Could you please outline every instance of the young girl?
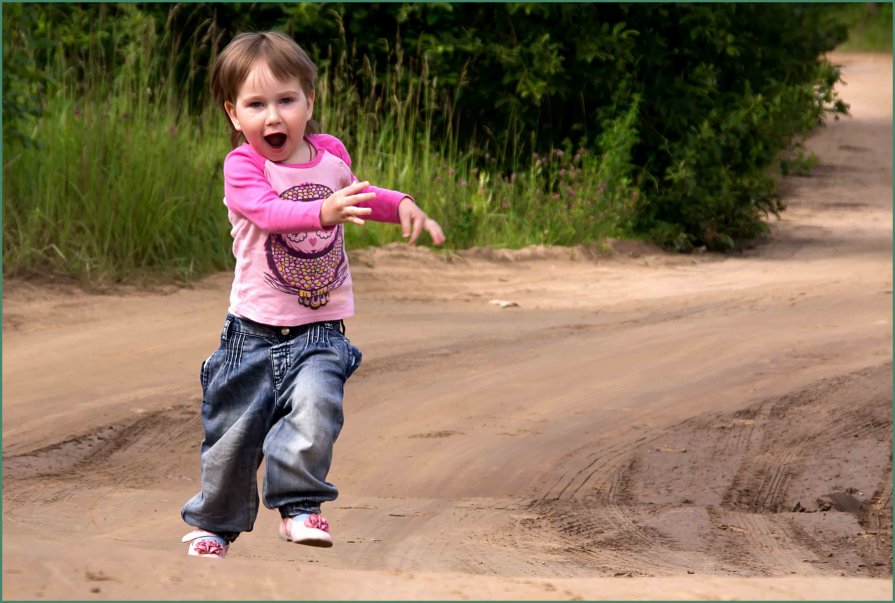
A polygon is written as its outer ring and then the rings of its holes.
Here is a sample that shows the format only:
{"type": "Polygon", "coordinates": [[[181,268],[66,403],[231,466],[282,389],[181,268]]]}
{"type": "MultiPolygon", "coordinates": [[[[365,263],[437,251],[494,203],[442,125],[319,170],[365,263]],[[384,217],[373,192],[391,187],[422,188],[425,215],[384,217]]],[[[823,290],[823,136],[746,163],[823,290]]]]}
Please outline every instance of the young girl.
{"type": "Polygon", "coordinates": [[[264,505],[280,512],[279,538],[313,546],[333,546],[328,523],[320,513],[320,504],[337,498],[337,488],[325,481],[331,462],[333,445],[343,424],[342,402],[344,383],[360,364],[361,352],[346,339],[343,319],[354,315],[352,281],[344,245],[343,222],[363,225],[366,219],[400,224],[411,245],[425,228],[437,246],[445,240],[441,230],[406,194],[359,183],[350,168],[351,160],[341,141],[321,133],[312,118],[315,95],[316,68],[293,39],[281,33],[267,32],[238,35],[219,56],[212,71],[211,88],[230,122],[232,150],[224,161],[225,201],[232,228],[235,275],[219,347],[201,366],[200,379],[203,392],[202,417],[205,435],[201,448],[201,491],[185,504],[180,514],[195,530],[184,536],[190,555],[222,558],[239,533],[252,530],[258,509],[256,474],[263,456],[267,461],[263,484],[264,505]]]}

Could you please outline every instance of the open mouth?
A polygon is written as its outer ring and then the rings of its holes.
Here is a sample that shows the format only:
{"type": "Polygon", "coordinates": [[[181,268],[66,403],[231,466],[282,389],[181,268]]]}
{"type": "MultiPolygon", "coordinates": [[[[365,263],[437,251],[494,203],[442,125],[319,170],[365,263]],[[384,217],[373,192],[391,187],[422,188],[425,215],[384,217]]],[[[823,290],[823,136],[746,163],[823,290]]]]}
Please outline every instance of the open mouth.
{"type": "Polygon", "coordinates": [[[264,136],[265,141],[272,147],[275,149],[283,148],[282,147],[285,143],[287,138],[286,134],[280,133],[277,133],[264,136]]]}

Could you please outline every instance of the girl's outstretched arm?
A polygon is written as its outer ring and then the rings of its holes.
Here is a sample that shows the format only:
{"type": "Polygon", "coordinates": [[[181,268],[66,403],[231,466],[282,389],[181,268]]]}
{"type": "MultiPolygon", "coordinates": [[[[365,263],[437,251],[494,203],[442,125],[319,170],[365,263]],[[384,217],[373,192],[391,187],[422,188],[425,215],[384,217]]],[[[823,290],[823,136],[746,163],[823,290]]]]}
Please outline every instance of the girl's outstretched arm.
{"type": "MultiPolygon", "coordinates": [[[[412,197],[402,192],[371,186],[366,183],[359,183],[357,177],[351,171],[352,185],[365,184],[357,191],[362,195],[373,193],[375,197],[356,202],[356,208],[368,208],[373,211],[363,217],[370,220],[401,224],[403,237],[409,237],[408,244],[414,244],[424,228],[430,235],[434,244],[441,245],[445,239],[440,225],[426,215],[424,211],[416,205],[412,197]]],[[[351,159],[343,143],[334,136],[323,134],[308,137],[318,150],[324,150],[340,158],[351,169],[351,159]]]]}
{"type": "MultiPolygon", "coordinates": [[[[371,213],[365,217],[370,220],[391,223],[401,223],[398,211],[399,206],[406,198],[413,202],[413,197],[402,192],[368,185],[359,192],[366,193],[374,193],[374,197],[366,201],[360,202],[358,206],[372,209],[371,213]]],[[[324,150],[341,159],[346,165],[351,170],[351,158],[343,143],[336,137],[325,134],[318,134],[307,137],[318,150],[324,150]]],[[[359,180],[352,171],[351,177],[354,184],[359,180]]]]}

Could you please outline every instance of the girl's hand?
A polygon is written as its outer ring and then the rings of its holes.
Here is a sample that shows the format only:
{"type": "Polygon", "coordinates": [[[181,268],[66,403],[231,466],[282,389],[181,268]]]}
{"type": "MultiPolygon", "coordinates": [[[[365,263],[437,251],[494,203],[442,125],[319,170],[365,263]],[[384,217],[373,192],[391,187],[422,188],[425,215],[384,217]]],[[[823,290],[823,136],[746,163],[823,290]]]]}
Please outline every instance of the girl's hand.
{"type": "Polygon", "coordinates": [[[398,207],[398,212],[402,229],[402,236],[406,237],[411,236],[408,241],[408,245],[413,245],[416,241],[424,228],[430,235],[435,245],[441,245],[445,240],[441,227],[437,222],[431,219],[409,198],[405,197],[400,203],[398,207]]]}
{"type": "Polygon", "coordinates": [[[375,199],[375,193],[360,193],[360,191],[370,185],[368,181],[354,183],[337,191],[328,197],[321,206],[320,221],[322,226],[326,227],[346,222],[351,222],[358,225],[364,225],[364,221],[360,216],[367,216],[374,211],[370,208],[355,207],[359,203],[375,199]]]}

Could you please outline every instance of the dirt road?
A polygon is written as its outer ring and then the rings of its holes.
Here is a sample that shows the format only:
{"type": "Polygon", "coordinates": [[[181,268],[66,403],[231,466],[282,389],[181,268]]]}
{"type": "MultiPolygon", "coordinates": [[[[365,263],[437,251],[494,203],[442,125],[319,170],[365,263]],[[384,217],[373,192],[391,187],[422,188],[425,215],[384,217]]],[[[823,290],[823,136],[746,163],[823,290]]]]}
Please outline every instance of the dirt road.
{"type": "Polygon", "coordinates": [[[186,558],[178,509],[198,488],[199,364],[213,350],[226,308],[230,275],[216,275],[188,289],[99,295],[23,282],[6,282],[3,305],[3,598],[150,599],[627,599],[889,599],[892,593],[892,63],[889,57],[851,55],[836,58],[846,66],[843,94],[854,116],[828,124],[808,142],[822,161],[812,177],[786,180],[787,209],[768,242],[740,256],[669,256],[643,245],[615,243],[610,252],[536,248],[513,252],[481,250],[448,255],[399,246],[351,254],[359,311],[347,334],[364,352],[364,364],[349,383],[345,422],[330,476],[342,495],[326,509],[337,543],[329,550],[303,548],[276,540],[276,513],[262,509],[255,531],[239,538],[225,562],[186,558]],[[493,299],[519,304],[502,309],[493,299]]]}

